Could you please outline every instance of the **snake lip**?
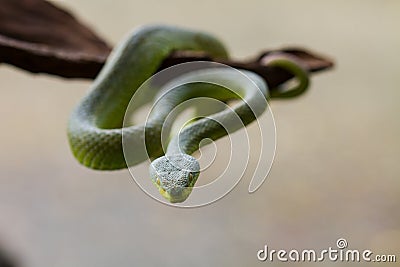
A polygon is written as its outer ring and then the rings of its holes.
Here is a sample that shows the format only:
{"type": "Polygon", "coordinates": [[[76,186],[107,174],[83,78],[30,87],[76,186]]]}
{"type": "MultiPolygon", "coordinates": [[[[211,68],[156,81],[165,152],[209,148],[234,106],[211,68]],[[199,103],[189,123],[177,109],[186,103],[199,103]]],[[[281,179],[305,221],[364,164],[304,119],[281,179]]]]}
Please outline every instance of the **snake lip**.
{"type": "Polygon", "coordinates": [[[176,187],[168,187],[164,186],[159,178],[154,179],[153,176],[151,176],[153,183],[158,189],[160,194],[167,200],[171,203],[178,203],[183,202],[187,199],[191,192],[193,188],[193,187],[189,186],[183,187],[182,186],[176,187]]]}
{"type": "Polygon", "coordinates": [[[186,187],[184,188],[172,188],[168,193],[168,200],[172,203],[180,203],[185,201],[188,197],[192,190],[192,188],[190,187],[186,187]]]}

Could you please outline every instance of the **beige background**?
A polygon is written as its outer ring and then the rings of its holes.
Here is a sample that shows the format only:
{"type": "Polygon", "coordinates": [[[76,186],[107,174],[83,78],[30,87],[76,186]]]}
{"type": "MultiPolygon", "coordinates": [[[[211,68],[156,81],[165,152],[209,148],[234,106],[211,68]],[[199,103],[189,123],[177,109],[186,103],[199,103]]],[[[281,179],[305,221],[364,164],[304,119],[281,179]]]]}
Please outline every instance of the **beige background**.
{"type": "MultiPolygon", "coordinates": [[[[266,244],[273,248],[322,249],[335,245],[336,239],[342,237],[348,240],[350,248],[370,249],[377,253],[400,254],[400,216],[399,212],[400,190],[400,154],[399,91],[400,1],[225,1],[141,1],[72,0],[57,2],[71,10],[114,44],[133,28],[141,24],[157,22],[188,26],[211,32],[223,39],[235,57],[251,56],[264,48],[273,48],[294,43],[330,55],[337,63],[335,70],[314,77],[308,94],[296,100],[272,103],[278,131],[278,147],[275,162],[267,181],[255,195],[246,194],[249,176],[229,195],[215,204],[204,208],[187,210],[167,207],[152,200],[135,185],[126,170],[114,172],[97,172],[80,166],[71,155],[66,138],[66,123],[72,108],[86,92],[90,82],[65,80],[43,75],[32,75],[7,65],[0,65],[0,111],[1,117],[0,148],[0,241],[26,266],[38,267],[51,266],[63,267],[76,266],[267,266],[257,261],[255,252],[266,244]]],[[[344,266],[344,263],[324,262],[321,266],[344,266]]],[[[275,262],[274,266],[284,266],[288,264],[275,262]]],[[[305,262],[294,266],[309,266],[305,262]]]]}

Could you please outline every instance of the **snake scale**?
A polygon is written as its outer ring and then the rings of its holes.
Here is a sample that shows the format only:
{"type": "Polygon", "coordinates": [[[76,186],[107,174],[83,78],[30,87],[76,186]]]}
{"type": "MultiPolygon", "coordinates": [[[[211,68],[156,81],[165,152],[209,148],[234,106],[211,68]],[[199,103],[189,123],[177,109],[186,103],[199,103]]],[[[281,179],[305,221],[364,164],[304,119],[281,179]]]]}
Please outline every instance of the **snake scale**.
{"type": "MultiPolygon", "coordinates": [[[[241,120],[243,124],[231,125],[232,129],[236,130],[252,122],[266,109],[265,100],[261,101],[254,89],[240,83],[236,77],[223,70],[209,69],[194,71],[179,79],[196,78],[200,77],[228,83],[231,91],[215,84],[197,83],[188,83],[177,86],[160,97],[158,102],[146,123],[124,127],[124,117],[131,98],[142,84],[156,72],[160,65],[172,52],[182,50],[205,52],[214,58],[227,58],[228,54],[223,44],[216,38],[206,33],[165,25],[142,26],[128,36],[115,48],[101,71],[91,86],[89,93],[84,97],[71,114],[68,126],[68,136],[71,150],[78,161],[89,168],[103,170],[112,170],[125,168],[139,163],[149,158],[154,159],[150,165],[150,177],[163,196],[171,202],[182,202],[188,197],[199,176],[200,166],[196,159],[190,155],[198,150],[200,141],[205,138],[215,140],[229,134],[221,124],[230,122],[234,112],[241,120]],[[196,97],[208,97],[223,101],[228,101],[235,98],[241,100],[229,109],[219,111],[214,114],[197,119],[187,125],[176,135],[172,137],[165,154],[161,145],[161,133],[166,117],[179,104],[196,97]],[[128,163],[124,156],[122,140],[123,134],[134,143],[145,143],[147,153],[137,152],[128,163]]],[[[243,71],[256,85],[266,99],[277,97],[286,98],[301,94],[308,86],[308,75],[304,68],[290,59],[277,57],[267,64],[286,68],[297,77],[299,83],[294,89],[282,91],[276,90],[271,95],[263,79],[254,73],[243,71]]]]}

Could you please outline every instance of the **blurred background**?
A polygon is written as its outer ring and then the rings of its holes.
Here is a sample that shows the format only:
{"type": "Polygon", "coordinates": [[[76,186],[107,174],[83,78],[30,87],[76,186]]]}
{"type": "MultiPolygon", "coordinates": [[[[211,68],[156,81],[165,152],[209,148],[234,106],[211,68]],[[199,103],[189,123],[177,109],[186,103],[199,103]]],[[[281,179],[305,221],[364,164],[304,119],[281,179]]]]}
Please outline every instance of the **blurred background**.
{"type": "MultiPolygon", "coordinates": [[[[2,118],[0,136],[0,244],[23,266],[39,267],[50,266],[64,267],[69,266],[258,266],[265,265],[284,266],[288,263],[259,262],[255,254],[266,245],[274,249],[324,249],[335,245],[337,238],[346,238],[351,249],[369,249],[376,253],[400,255],[400,152],[399,58],[400,36],[397,29],[400,24],[400,1],[288,1],[140,1],[71,0],[54,2],[70,10],[114,45],[131,29],[146,23],[166,23],[204,30],[214,34],[226,43],[233,57],[242,58],[253,55],[266,48],[277,48],[288,45],[300,45],[329,56],[336,61],[336,69],[313,76],[311,88],[305,96],[289,101],[275,101],[271,104],[277,127],[277,151],[273,167],[264,185],[253,195],[246,192],[251,177],[247,177],[226,197],[212,205],[195,209],[179,209],[160,204],[144,194],[132,180],[127,170],[108,172],[93,171],[78,164],[70,152],[66,135],[66,125],[70,112],[86,92],[91,82],[84,80],[68,80],[45,75],[33,75],[7,65],[0,65],[0,113],[2,118]]],[[[325,261],[320,266],[346,266],[346,263],[325,261]]],[[[310,263],[295,263],[294,266],[308,266],[310,263]]]]}

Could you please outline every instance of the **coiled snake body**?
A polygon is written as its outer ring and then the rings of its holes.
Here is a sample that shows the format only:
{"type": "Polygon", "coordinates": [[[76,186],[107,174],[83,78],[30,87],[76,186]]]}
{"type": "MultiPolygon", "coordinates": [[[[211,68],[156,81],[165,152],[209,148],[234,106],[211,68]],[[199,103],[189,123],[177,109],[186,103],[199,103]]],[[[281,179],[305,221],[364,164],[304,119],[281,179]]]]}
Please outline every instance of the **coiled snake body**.
{"type": "MultiPolygon", "coordinates": [[[[209,97],[224,101],[234,98],[238,98],[243,100],[231,107],[244,124],[233,125],[233,131],[251,122],[266,109],[265,100],[261,101],[254,89],[242,85],[238,79],[222,70],[211,69],[201,70],[190,74],[192,78],[201,77],[210,78],[216,81],[222,80],[230,85],[230,91],[220,86],[201,83],[190,83],[179,86],[169,91],[162,96],[145,124],[122,128],[125,114],[130,100],[140,86],[156,72],[163,60],[176,50],[205,51],[213,58],[227,58],[227,51],[219,40],[205,33],[168,26],[147,26],[139,29],[129,36],[115,49],[91,87],[90,91],[72,113],[68,126],[68,134],[70,145],[74,155],[81,164],[94,169],[107,170],[119,169],[140,163],[149,157],[155,159],[150,166],[150,177],[163,196],[171,202],[182,202],[188,197],[199,175],[200,165],[190,154],[198,150],[200,141],[206,137],[215,140],[227,134],[220,122],[229,122],[233,116],[231,111],[223,110],[212,115],[194,121],[183,128],[179,135],[171,139],[165,156],[161,144],[161,133],[164,121],[173,108],[186,100],[196,97],[209,97]],[[147,153],[138,152],[128,163],[124,156],[122,141],[122,133],[135,143],[145,143],[147,153]]],[[[301,81],[295,89],[274,96],[280,97],[290,96],[293,91],[304,91],[308,84],[308,76],[304,69],[288,59],[276,59],[270,63],[289,69],[301,81]]],[[[266,99],[268,97],[267,87],[263,79],[254,73],[244,73],[256,83],[266,99]]]]}

